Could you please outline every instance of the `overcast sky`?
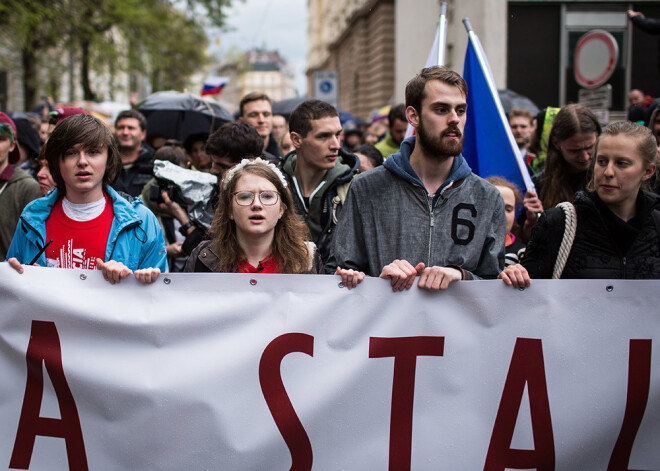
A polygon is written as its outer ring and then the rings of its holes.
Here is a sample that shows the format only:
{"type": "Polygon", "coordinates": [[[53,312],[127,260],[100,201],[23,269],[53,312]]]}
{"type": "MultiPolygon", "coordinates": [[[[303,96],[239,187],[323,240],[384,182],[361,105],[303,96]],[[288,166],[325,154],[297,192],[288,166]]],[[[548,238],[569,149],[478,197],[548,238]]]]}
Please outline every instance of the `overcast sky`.
{"type": "Polygon", "coordinates": [[[307,47],[307,0],[246,0],[242,2],[238,0],[234,0],[233,5],[227,12],[227,19],[228,31],[222,32],[213,31],[209,32],[211,43],[210,55],[222,58],[223,53],[237,46],[242,51],[257,47],[264,47],[270,50],[277,50],[286,60],[295,74],[295,85],[301,95],[306,93],[306,80],[305,76],[307,47]]]}

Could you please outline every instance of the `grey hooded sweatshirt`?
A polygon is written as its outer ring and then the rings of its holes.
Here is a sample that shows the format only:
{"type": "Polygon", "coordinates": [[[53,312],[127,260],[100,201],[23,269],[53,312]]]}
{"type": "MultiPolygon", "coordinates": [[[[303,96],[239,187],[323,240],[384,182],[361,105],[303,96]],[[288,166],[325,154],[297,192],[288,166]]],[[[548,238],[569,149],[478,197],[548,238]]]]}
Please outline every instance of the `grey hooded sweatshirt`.
{"type": "Polygon", "coordinates": [[[357,176],[350,187],[335,233],[332,255],[326,266],[326,273],[334,273],[336,267],[359,270],[370,276],[378,277],[385,266],[397,259],[407,260],[414,266],[422,261],[426,266],[450,266],[462,270],[464,279],[495,278],[503,268],[506,226],[503,199],[495,187],[473,173],[462,155],[456,156],[448,178],[433,196],[429,194],[408,161],[416,143],[414,136],[403,141],[400,152],[389,157],[383,166],[357,176]]]}

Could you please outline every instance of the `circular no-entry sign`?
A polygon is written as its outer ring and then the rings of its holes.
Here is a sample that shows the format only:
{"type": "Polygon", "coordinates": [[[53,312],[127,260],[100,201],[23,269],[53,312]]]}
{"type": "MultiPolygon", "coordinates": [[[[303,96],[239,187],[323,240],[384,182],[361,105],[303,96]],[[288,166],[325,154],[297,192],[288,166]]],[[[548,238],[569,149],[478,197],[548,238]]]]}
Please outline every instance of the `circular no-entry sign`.
{"type": "Polygon", "coordinates": [[[604,84],[611,76],[617,64],[619,51],[617,42],[613,36],[608,32],[604,30],[593,30],[583,35],[579,40],[576,47],[574,62],[575,78],[579,85],[586,88],[595,88],[604,84]]]}

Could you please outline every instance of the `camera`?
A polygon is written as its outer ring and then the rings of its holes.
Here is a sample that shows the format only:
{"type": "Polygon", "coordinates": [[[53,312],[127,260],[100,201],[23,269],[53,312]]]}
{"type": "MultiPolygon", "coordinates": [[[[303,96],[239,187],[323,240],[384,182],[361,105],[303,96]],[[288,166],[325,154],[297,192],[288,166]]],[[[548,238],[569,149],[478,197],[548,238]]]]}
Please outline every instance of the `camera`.
{"type": "Polygon", "coordinates": [[[169,199],[177,203],[185,209],[186,205],[180,190],[176,184],[168,180],[160,178],[156,178],[156,182],[151,185],[149,192],[149,200],[158,203],[163,203],[162,193],[164,192],[168,195],[169,199]]]}

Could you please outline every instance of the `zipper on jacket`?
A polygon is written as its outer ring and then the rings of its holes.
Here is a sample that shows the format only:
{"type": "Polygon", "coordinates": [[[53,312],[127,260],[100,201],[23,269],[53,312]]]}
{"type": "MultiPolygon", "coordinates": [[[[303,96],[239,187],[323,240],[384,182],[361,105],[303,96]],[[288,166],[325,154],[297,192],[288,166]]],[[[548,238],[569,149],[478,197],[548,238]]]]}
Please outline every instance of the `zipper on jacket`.
{"type": "MultiPolygon", "coordinates": [[[[430,194],[427,191],[426,194],[427,202],[429,210],[429,241],[427,257],[427,267],[431,265],[431,257],[433,237],[434,219],[434,209],[433,200],[435,196],[430,194]]],[[[444,197],[444,192],[449,189],[453,186],[454,181],[452,179],[440,192],[439,199],[441,199],[443,205],[446,200],[444,197]]]]}
{"type": "Polygon", "coordinates": [[[434,209],[432,204],[434,195],[427,194],[427,202],[429,210],[429,240],[426,267],[430,266],[431,260],[431,255],[433,238],[434,218],[434,209]]]}

